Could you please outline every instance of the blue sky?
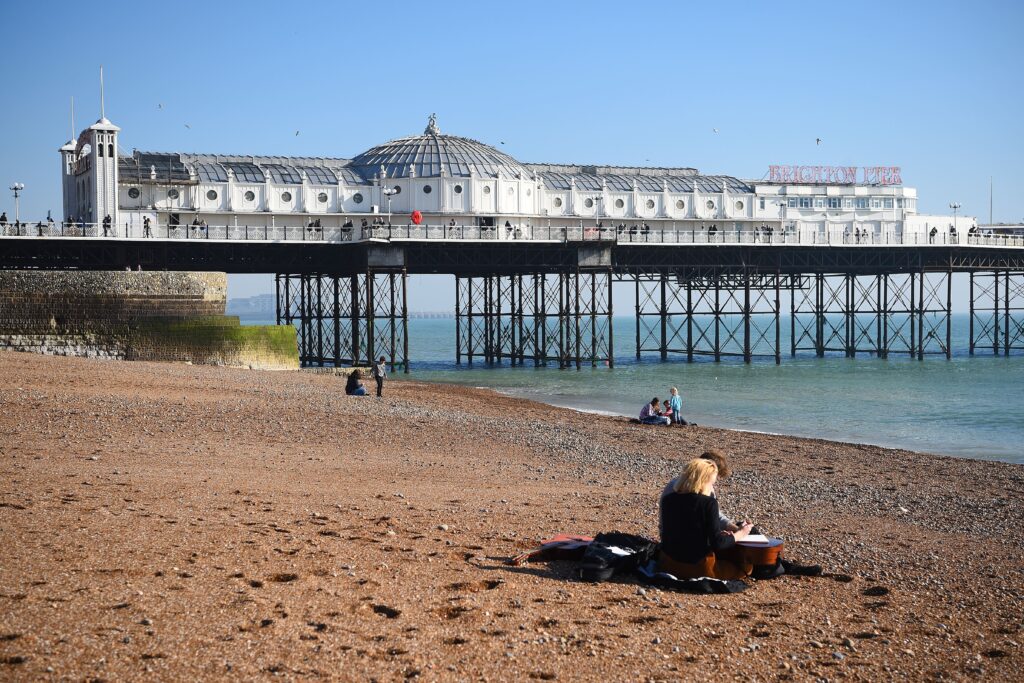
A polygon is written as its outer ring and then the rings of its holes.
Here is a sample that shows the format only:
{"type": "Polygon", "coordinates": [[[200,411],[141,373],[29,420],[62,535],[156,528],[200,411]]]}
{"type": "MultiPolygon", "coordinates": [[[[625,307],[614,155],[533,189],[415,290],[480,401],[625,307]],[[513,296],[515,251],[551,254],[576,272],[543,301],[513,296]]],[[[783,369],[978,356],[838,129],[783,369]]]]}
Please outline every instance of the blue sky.
{"type": "MultiPolygon", "coordinates": [[[[5,139],[0,148],[1,207],[11,213],[10,183],[24,182],[23,216],[60,215],[59,147],[69,136],[68,100],[74,95],[79,129],[99,118],[98,68],[105,66],[107,117],[122,127],[122,149],[233,153],[351,156],[384,140],[420,132],[430,112],[437,112],[442,131],[480,139],[524,161],[695,166],[704,171],[759,179],[772,163],[902,166],[904,183],[918,188],[920,212],[946,212],[949,201],[960,201],[962,213],[988,220],[989,178],[994,177],[996,221],[1024,220],[1024,74],[1024,2],[751,3],[615,2],[393,2],[383,3],[248,2],[244,3],[2,3],[4,106],[0,110],[5,139]]],[[[244,295],[270,288],[266,278],[232,278],[232,294],[244,295]]]]}

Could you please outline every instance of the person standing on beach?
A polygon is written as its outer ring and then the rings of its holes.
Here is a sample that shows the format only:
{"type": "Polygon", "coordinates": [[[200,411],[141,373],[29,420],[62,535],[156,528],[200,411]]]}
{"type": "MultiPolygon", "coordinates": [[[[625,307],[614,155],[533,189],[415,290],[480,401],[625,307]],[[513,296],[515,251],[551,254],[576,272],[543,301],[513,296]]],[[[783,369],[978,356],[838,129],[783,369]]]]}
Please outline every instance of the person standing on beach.
{"type": "Polygon", "coordinates": [[[670,397],[669,402],[672,412],[673,423],[685,425],[688,423],[682,418],[682,404],[681,397],[677,388],[673,386],[670,390],[670,397]]]}
{"type": "Polygon", "coordinates": [[[372,366],[372,374],[376,384],[376,395],[382,398],[382,394],[384,382],[387,376],[385,356],[380,356],[379,361],[372,366]]]}

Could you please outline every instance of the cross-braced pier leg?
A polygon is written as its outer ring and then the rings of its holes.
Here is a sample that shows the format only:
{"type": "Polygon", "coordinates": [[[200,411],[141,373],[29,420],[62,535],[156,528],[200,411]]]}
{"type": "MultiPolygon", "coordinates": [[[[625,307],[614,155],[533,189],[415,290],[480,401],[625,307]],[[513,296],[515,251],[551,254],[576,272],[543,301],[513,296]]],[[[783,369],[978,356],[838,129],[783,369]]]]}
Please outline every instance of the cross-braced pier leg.
{"type": "Polygon", "coordinates": [[[852,276],[845,274],[814,273],[806,276],[795,276],[790,284],[791,300],[791,356],[800,351],[812,351],[820,358],[828,352],[840,352],[849,355],[851,347],[850,332],[853,327],[850,317],[852,294],[856,287],[850,280],[852,276]]]}
{"type": "Polygon", "coordinates": [[[554,274],[464,277],[457,278],[457,361],[464,356],[471,362],[474,356],[483,356],[487,363],[496,363],[506,358],[516,365],[532,359],[535,365],[557,362],[561,367],[605,364],[614,365],[613,352],[611,281],[611,271],[580,270],[554,274]]]}
{"type": "Polygon", "coordinates": [[[669,354],[687,352],[688,347],[684,338],[688,313],[685,283],[678,278],[672,279],[665,271],[634,274],[637,295],[636,318],[637,358],[646,352],[657,352],[662,360],[666,360],[669,354]]]}
{"type": "Polygon", "coordinates": [[[882,330],[882,301],[883,289],[881,276],[848,274],[846,278],[847,296],[848,300],[846,322],[847,356],[853,358],[859,353],[869,353],[879,357],[883,355],[882,330]]]}
{"type": "Polygon", "coordinates": [[[1011,351],[1024,351],[1024,273],[1008,271],[972,272],[970,276],[970,351],[972,356],[977,349],[991,349],[994,355],[1010,355],[1011,351]]]}
{"type": "Polygon", "coordinates": [[[379,356],[384,356],[394,370],[400,367],[408,373],[408,314],[406,302],[406,275],[404,271],[369,272],[353,276],[342,276],[319,274],[280,274],[276,276],[277,308],[277,323],[296,325],[301,366],[332,366],[365,364],[379,356]]]}
{"type": "Polygon", "coordinates": [[[925,355],[944,355],[947,359],[951,357],[950,320],[951,293],[949,281],[952,274],[945,272],[926,272],[922,270],[916,274],[918,282],[917,292],[918,296],[917,317],[917,358],[922,361],[925,355]]]}
{"type": "Polygon", "coordinates": [[[771,357],[778,363],[781,359],[780,346],[781,335],[780,320],[781,291],[783,284],[780,272],[760,273],[748,268],[739,272],[722,272],[716,269],[693,269],[678,272],[676,300],[685,299],[685,317],[677,324],[670,323],[671,340],[685,338],[687,359],[692,360],[695,355],[708,355],[719,361],[724,357],[739,357],[749,363],[756,357],[771,357]]]}

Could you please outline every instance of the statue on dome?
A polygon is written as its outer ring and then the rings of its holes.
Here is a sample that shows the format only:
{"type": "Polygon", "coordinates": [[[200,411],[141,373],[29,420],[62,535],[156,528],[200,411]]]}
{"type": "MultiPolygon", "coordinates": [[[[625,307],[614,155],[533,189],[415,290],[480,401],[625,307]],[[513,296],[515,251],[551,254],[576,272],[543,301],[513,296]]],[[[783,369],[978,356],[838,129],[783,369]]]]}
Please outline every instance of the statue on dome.
{"type": "Polygon", "coordinates": [[[428,123],[426,128],[424,132],[425,135],[439,135],[440,132],[436,124],[436,113],[431,113],[428,119],[428,123]]]}

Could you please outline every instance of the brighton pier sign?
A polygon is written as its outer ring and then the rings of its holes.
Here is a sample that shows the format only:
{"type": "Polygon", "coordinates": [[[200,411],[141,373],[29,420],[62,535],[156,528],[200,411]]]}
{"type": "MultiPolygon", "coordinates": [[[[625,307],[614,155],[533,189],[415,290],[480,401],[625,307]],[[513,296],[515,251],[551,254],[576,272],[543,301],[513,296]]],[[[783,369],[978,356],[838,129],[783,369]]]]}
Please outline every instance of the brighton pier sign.
{"type": "Polygon", "coordinates": [[[883,166],[869,167],[843,166],[818,166],[770,165],[768,182],[791,183],[827,184],[902,185],[901,171],[900,167],[883,166]]]}

